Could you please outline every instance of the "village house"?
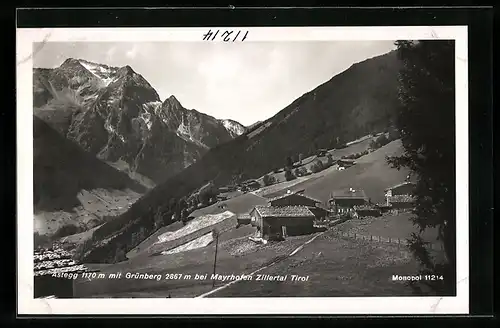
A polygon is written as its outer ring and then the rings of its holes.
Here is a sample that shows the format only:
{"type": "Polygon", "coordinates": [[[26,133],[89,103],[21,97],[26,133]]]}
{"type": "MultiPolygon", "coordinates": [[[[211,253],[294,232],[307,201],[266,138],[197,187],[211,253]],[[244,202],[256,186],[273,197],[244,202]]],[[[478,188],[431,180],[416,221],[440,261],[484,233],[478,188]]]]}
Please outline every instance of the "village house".
{"type": "Polygon", "coordinates": [[[402,209],[409,208],[413,207],[414,199],[412,195],[414,189],[416,185],[415,183],[407,181],[396,185],[386,189],[385,191],[386,203],[387,206],[391,206],[392,209],[402,209]]]}
{"type": "Polygon", "coordinates": [[[243,213],[244,214],[239,214],[237,217],[237,227],[244,225],[250,224],[251,222],[251,218],[249,214],[243,213]]]}
{"type": "Polygon", "coordinates": [[[397,195],[388,197],[387,196],[388,200],[387,201],[391,208],[391,210],[397,210],[402,209],[400,210],[406,209],[410,209],[414,207],[415,198],[413,196],[409,195],[397,195]]]}
{"type": "Polygon", "coordinates": [[[47,297],[58,298],[73,298],[73,285],[75,280],[74,276],[82,273],[91,271],[85,266],[77,263],[71,258],[71,254],[59,248],[38,251],[34,253],[34,298],[41,298],[47,297]]]}
{"type": "Polygon", "coordinates": [[[336,162],[340,169],[341,168],[348,168],[354,165],[355,165],[355,160],[349,159],[338,159],[337,162],[336,162]]]}
{"type": "Polygon", "coordinates": [[[334,192],[331,196],[329,202],[330,208],[332,212],[338,215],[342,215],[352,213],[354,212],[354,206],[360,206],[368,204],[368,198],[363,190],[357,190],[350,188],[349,190],[334,192]]]}
{"type": "Polygon", "coordinates": [[[375,206],[374,206],[367,204],[368,205],[354,206],[353,218],[360,219],[370,217],[376,217],[381,216],[381,210],[375,206]]]}
{"type": "Polygon", "coordinates": [[[221,201],[227,200],[228,199],[227,195],[223,194],[220,194],[216,196],[216,201],[220,202],[221,201]]]}
{"type": "Polygon", "coordinates": [[[249,179],[249,180],[244,181],[238,185],[239,187],[242,191],[251,190],[255,190],[260,188],[261,186],[259,182],[257,180],[253,179],[249,179]]]}
{"type": "Polygon", "coordinates": [[[252,225],[257,226],[257,237],[269,240],[280,240],[289,236],[305,234],[310,233],[314,231],[314,225],[315,215],[305,206],[275,206],[257,205],[250,213],[252,220],[252,225]]]}
{"type": "Polygon", "coordinates": [[[270,206],[288,206],[293,205],[300,206],[315,207],[317,203],[321,203],[321,201],[304,195],[304,194],[297,192],[293,193],[289,191],[287,193],[270,199],[269,198],[268,202],[270,206]]]}
{"type": "Polygon", "coordinates": [[[219,187],[218,189],[219,193],[224,193],[231,192],[236,190],[236,186],[231,185],[227,185],[225,186],[219,187]]]}
{"type": "Polygon", "coordinates": [[[270,239],[279,240],[291,236],[312,233],[314,230],[314,221],[327,215],[327,210],[317,206],[320,201],[302,194],[287,192],[286,194],[270,199],[267,205],[257,205],[250,213],[252,227],[253,226],[257,227],[257,237],[265,239],[270,239]]]}

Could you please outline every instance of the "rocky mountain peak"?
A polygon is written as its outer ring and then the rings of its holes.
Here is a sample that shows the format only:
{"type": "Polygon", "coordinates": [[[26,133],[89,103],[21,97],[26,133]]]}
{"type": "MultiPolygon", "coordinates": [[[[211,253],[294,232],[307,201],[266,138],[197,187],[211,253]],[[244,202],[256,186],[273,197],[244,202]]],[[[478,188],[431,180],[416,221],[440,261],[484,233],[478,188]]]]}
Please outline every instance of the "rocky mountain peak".
{"type": "Polygon", "coordinates": [[[98,158],[127,172],[132,176],[138,174],[157,182],[162,181],[192,164],[211,148],[228,141],[238,135],[232,128],[240,123],[229,123],[197,111],[184,108],[177,98],[173,95],[161,102],[158,93],[142,75],[134,71],[131,66],[114,67],[82,59],[68,58],[57,68],[46,70],[34,69],[34,98],[35,114],[48,123],[67,138],[98,158]],[[84,96],[85,104],[72,105],[73,99],[84,96]],[[59,92],[54,95],[48,90],[51,86],[59,92]],[[64,96],[65,91],[77,97],[64,96]]]}
{"type": "Polygon", "coordinates": [[[132,67],[128,65],[125,66],[120,68],[119,67],[118,73],[123,76],[132,76],[137,73],[132,69],[132,67]]]}
{"type": "Polygon", "coordinates": [[[69,58],[65,60],[60,66],[60,67],[64,67],[70,65],[80,64],[80,61],[77,59],[73,58],[69,58]]]}
{"type": "Polygon", "coordinates": [[[177,98],[173,95],[170,95],[163,103],[163,107],[171,109],[175,109],[179,110],[179,109],[183,108],[183,107],[177,98]]]}

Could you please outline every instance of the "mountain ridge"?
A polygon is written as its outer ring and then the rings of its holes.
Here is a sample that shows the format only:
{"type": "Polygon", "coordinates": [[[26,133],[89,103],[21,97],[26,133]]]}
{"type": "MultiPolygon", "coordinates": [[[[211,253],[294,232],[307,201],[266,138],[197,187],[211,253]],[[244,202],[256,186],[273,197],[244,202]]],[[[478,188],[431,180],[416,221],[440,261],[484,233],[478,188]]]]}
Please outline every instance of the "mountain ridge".
{"type": "Polygon", "coordinates": [[[34,68],[34,113],[52,126],[64,136],[104,161],[114,165],[119,161],[125,162],[130,174],[140,174],[158,183],[175,174],[202,157],[210,148],[230,140],[244,132],[245,128],[237,122],[228,125],[223,119],[216,119],[211,116],[198,111],[185,109],[173,94],[162,102],[157,92],[145,78],[133,70],[131,66],[117,67],[100,64],[82,59],[68,58],[58,67],[52,69],[34,68]]]}

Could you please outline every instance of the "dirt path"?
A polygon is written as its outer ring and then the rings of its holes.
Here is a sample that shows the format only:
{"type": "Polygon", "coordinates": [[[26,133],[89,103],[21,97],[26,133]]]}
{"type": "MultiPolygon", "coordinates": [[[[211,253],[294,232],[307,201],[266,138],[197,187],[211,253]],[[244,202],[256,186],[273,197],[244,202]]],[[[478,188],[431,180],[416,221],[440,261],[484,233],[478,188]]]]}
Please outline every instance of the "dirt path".
{"type": "MultiPolygon", "coordinates": [[[[316,239],[318,237],[324,234],[326,231],[319,233],[312,237],[312,238],[305,242],[294,250],[288,255],[281,258],[280,259],[260,268],[254,271],[247,275],[253,275],[265,269],[274,265],[279,262],[288,258],[295,255],[297,253],[304,248],[304,246],[310,243],[316,239]]],[[[205,298],[203,297],[209,296],[216,293],[221,290],[225,289],[232,285],[245,280],[234,280],[224,285],[196,297],[194,298],[205,298]]]]}

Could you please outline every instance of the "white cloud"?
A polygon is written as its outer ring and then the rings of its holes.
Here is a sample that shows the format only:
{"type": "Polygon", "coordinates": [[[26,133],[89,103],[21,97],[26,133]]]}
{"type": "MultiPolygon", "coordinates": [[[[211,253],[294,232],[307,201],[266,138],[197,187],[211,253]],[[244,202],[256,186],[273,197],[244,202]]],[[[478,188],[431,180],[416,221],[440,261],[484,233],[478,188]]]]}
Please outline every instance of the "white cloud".
{"type": "Polygon", "coordinates": [[[112,61],[116,52],[116,47],[110,47],[106,52],[106,58],[108,61],[112,61]]]}
{"type": "Polygon", "coordinates": [[[130,59],[134,59],[137,55],[139,51],[139,50],[138,46],[134,44],[134,46],[130,50],[125,53],[126,57],[130,59]]]}

